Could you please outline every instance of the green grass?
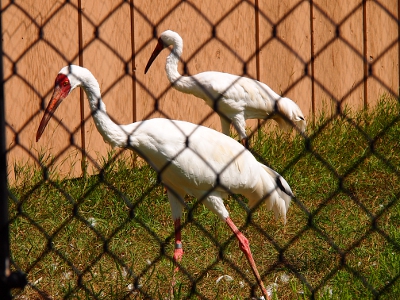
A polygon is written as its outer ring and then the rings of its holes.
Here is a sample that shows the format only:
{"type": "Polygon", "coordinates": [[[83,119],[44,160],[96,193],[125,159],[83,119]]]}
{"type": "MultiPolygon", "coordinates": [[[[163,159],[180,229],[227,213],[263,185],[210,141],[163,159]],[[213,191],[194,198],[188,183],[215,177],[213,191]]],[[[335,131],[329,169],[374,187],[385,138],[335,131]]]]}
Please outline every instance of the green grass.
{"type": "MultiPolygon", "coordinates": [[[[225,202],[232,218],[250,240],[252,251],[266,286],[274,286],[274,299],[374,299],[379,292],[381,299],[393,299],[400,294],[400,104],[394,99],[384,96],[378,106],[371,111],[356,113],[346,110],[341,115],[328,118],[323,116],[314,124],[309,124],[307,140],[301,136],[261,130],[252,137],[251,145],[256,157],[283,175],[291,186],[296,196],[289,210],[287,226],[275,221],[271,213],[261,204],[249,219],[246,211],[240,204],[241,196],[231,197],[225,202]]],[[[135,168],[121,156],[111,153],[102,163],[105,167],[99,175],[83,178],[63,179],[51,168],[46,176],[42,170],[27,166],[15,166],[16,181],[10,188],[10,230],[13,267],[27,272],[30,284],[22,291],[14,290],[15,299],[118,299],[169,298],[173,270],[171,260],[173,253],[173,227],[168,200],[154,172],[146,165],[136,164],[135,168]]],[[[182,263],[182,270],[176,276],[175,299],[249,299],[254,294],[261,296],[246,260],[227,226],[201,205],[196,205],[196,199],[188,197],[187,202],[191,212],[189,217],[186,211],[182,233],[185,253],[182,263]],[[234,281],[221,280],[217,285],[216,280],[223,275],[230,275],[234,281]]]]}

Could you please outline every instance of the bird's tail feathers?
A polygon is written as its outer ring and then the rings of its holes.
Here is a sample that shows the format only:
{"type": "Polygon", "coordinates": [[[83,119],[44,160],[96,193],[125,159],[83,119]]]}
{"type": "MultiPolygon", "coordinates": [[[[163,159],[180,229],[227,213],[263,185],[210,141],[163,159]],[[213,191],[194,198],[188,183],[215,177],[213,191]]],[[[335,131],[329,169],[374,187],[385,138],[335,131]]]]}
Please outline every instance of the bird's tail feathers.
{"type": "Polygon", "coordinates": [[[274,179],[275,183],[275,191],[271,193],[277,192],[276,198],[274,203],[271,203],[271,207],[268,207],[268,209],[273,210],[277,220],[281,215],[285,224],[286,222],[286,214],[288,210],[290,205],[291,199],[294,195],[289,185],[285,179],[278,173],[270,168],[260,163],[265,171],[274,179]]]}
{"type": "Polygon", "coordinates": [[[306,122],[304,117],[302,113],[294,116],[293,121],[294,121],[294,125],[300,130],[300,132],[304,133],[306,129],[306,122]]]}
{"type": "Polygon", "coordinates": [[[279,125],[281,129],[287,132],[291,130],[294,126],[298,128],[301,132],[305,132],[306,128],[306,123],[304,115],[299,106],[295,102],[288,98],[280,98],[277,103],[277,110],[278,108],[277,116],[274,118],[279,125]]]}
{"type": "Polygon", "coordinates": [[[281,198],[280,197],[276,199],[273,207],[272,208],[276,220],[279,220],[279,217],[283,217],[282,218],[284,225],[286,225],[286,217],[287,209],[285,201],[281,198]]]}

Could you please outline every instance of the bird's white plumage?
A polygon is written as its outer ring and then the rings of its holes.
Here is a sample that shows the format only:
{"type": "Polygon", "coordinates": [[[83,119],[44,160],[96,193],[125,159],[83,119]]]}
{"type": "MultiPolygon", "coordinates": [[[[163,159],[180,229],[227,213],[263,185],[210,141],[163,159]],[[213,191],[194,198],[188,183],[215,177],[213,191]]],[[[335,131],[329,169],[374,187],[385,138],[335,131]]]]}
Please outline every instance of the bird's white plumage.
{"type": "Polygon", "coordinates": [[[233,193],[244,195],[249,201],[249,207],[253,206],[261,200],[267,201],[267,206],[285,220],[292,193],[288,184],[279,174],[256,160],[252,154],[239,143],[229,137],[209,128],[183,121],[163,119],[154,119],[137,122],[127,125],[119,125],[114,123],[106,113],[106,107],[101,99],[99,86],[95,78],[87,69],[76,66],[64,67],[60,72],[69,78],[71,85],[71,91],[80,85],[87,94],[95,124],[105,141],[114,146],[130,148],[138,153],[157,171],[162,170],[161,175],[162,182],[167,186],[174,220],[181,215],[183,196],[188,194],[200,199],[209,194],[204,200],[205,205],[224,219],[229,216],[223,204],[223,198],[227,196],[228,190],[233,193]],[[283,182],[286,191],[281,190],[277,181],[283,182]]]}
{"type": "MultiPolygon", "coordinates": [[[[171,53],[167,58],[166,65],[166,72],[169,80],[177,90],[185,93],[189,93],[204,100],[209,106],[217,111],[221,118],[222,129],[225,134],[229,136],[229,126],[231,121],[242,139],[246,138],[246,119],[264,119],[269,117],[277,121],[281,128],[285,130],[291,129],[293,124],[303,133],[306,128],[306,122],[303,113],[297,104],[290,99],[285,97],[281,97],[265,84],[259,81],[226,73],[210,71],[201,73],[191,76],[183,76],[179,74],[177,67],[183,48],[183,42],[181,37],[175,31],[167,30],[160,35],[160,39],[163,43],[164,47],[173,46],[171,53]]],[[[146,69],[147,70],[155,57],[152,57],[146,69]]]]}
{"type": "Polygon", "coordinates": [[[230,228],[238,240],[240,248],[248,260],[254,275],[261,290],[266,299],[270,299],[257,268],[249,246],[249,241],[231,220],[222,200],[230,193],[238,193],[248,198],[250,208],[261,201],[266,201],[268,209],[273,210],[276,217],[282,216],[286,224],[286,214],[291,200],[292,192],[288,184],[278,173],[258,162],[250,152],[240,144],[229,137],[211,129],[183,121],[177,121],[165,119],[151,119],[127,125],[119,125],[113,122],[107,114],[106,107],[101,98],[99,84],[89,70],[78,66],[69,66],[62,69],[56,79],[52,97],[46,109],[37,131],[36,141],[38,141],[53,114],[61,102],[77,87],[82,87],[87,94],[92,115],[95,125],[105,141],[114,146],[129,148],[135,151],[145,159],[159,174],[163,183],[167,186],[168,198],[170,202],[175,231],[175,246],[173,261],[177,263],[181,260],[183,253],[180,222],[184,205],[184,195],[189,194],[194,196],[220,217],[230,228]]]}

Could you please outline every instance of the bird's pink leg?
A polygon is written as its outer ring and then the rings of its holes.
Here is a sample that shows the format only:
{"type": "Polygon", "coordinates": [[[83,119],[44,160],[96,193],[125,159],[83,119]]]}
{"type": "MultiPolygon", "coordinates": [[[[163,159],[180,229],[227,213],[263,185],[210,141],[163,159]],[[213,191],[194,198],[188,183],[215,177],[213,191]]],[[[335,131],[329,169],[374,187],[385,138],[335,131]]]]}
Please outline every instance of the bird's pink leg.
{"type": "Polygon", "coordinates": [[[179,267],[176,263],[181,261],[183,254],[182,242],[181,239],[180,218],[179,218],[174,221],[175,235],[175,246],[174,253],[173,257],[174,263],[176,266],[174,270],[171,286],[170,294],[172,300],[174,297],[174,289],[176,282],[175,278],[175,274],[179,271],[179,267]]]}
{"type": "Polygon", "coordinates": [[[270,300],[270,299],[262,281],[258,271],[249,246],[249,242],[247,238],[242,234],[230,218],[229,217],[225,220],[227,224],[231,229],[235,235],[239,242],[239,246],[242,251],[245,255],[250,265],[258,283],[261,289],[263,294],[266,299],[270,300]]]}
{"type": "MultiPolygon", "coordinates": [[[[174,257],[173,255],[174,262],[180,262],[182,258],[183,254],[183,251],[181,237],[181,230],[180,226],[181,226],[180,220],[179,218],[174,221],[175,235],[175,244],[174,257]]],[[[176,273],[179,269],[178,265],[175,269],[175,271],[176,273]]]]}

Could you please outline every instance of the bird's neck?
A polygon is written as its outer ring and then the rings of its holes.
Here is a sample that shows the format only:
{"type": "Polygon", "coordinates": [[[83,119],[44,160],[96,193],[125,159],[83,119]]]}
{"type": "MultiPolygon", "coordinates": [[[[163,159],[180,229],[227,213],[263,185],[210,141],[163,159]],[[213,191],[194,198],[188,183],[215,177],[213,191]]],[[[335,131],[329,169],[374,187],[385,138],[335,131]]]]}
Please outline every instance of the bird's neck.
{"type": "Polygon", "coordinates": [[[170,54],[168,55],[165,68],[168,79],[175,89],[185,93],[192,93],[194,87],[196,87],[196,83],[191,76],[185,76],[181,75],[178,71],[178,65],[182,52],[182,44],[175,44],[170,54]]]}
{"type": "Polygon", "coordinates": [[[106,111],[106,106],[102,100],[99,86],[97,81],[94,77],[82,83],[81,87],[83,88],[87,95],[89,101],[89,105],[91,110],[91,114],[94,120],[95,125],[105,141],[115,147],[126,147],[128,140],[128,134],[121,128],[122,127],[111,120],[106,111]]]}

